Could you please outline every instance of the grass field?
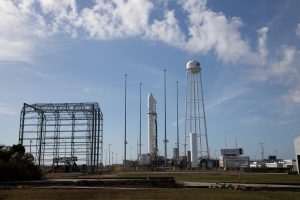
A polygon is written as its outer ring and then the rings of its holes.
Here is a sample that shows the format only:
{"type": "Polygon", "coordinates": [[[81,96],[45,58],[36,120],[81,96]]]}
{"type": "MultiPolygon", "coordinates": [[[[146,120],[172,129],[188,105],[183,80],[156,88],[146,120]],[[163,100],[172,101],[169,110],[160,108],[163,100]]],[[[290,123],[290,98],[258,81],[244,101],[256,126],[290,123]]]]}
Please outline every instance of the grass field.
{"type": "Polygon", "coordinates": [[[67,174],[69,173],[49,175],[48,174],[47,178],[92,178],[115,177],[124,178],[129,177],[127,178],[138,177],[148,177],[146,176],[155,177],[174,177],[176,181],[181,182],[200,182],[219,183],[223,183],[225,182],[230,183],[234,183],[238,181],[238,176],[240,173],[240,183],[261,183],[284,184],[295,184],[300,185],[300,176],[298,175],[279,174],[255,173],[249,173],[227,172],[186,172],[188,171],[182,172],[170,172],[126,172],[114,173],[106,175],[89,175],[83,176],[80,174],[67,174]]]}
{"type": "Polygon", "coordinates": [[[185,189],[181,188],[167,189],[126,189],[128,190],[120,189],[41,189],[35,188],[37,189],[18,189],[0,190],[0,200],[13,200],[11,199],[23,200],[27,199],[34,200],[42,199],[45,200],[66,200],[71,199],[75,200],[90,199],[98,200],[115,199],[125,200],[138,199],[144,199],[151,200],[157,199],[190,200],[195,199],[216,200],[220,200],[224,199],[229,200],[237,200],[241,199],[248,200],[278,200],[299,199],[300,192],[272,192],[260,191],[258,192],[246,191],[206,189],[185,189]]]}
{"type": "MultiPolygon", "coordinates": [[[[247,191],[223,189],[211,189],[189,188],[144,188],[137,188],[139,189],[131,188],[126,189],[118,188],[94,188],[90,189],[62,188],[47,188],[47,189],[24,187],[26,188],[6,189],[0,189],[0,200],[23,199],[37,199],[50,200],[54,199],[60,200],[75,199],[92,199],[96,200],[99,199],[103,200],[108,199],[118,199],[122,200],[131,199],[145,199],[149,200],[154,199],[170,199],[174,200],[179,199],[191,200],[194,199],[217,200],[221,199],[232,200],[237,200],[241,199],[246,200],[250,199],[261,200],[259,199],[268,200],[281,199],[285,200],[292,199],[299,200],[300,192],[268,191],[247,191]]],[[[128,172],[124,173],[116,173],[103,176],[104,175],[91,175],[83,176],[80,174],[58,174],[52,175],[48,178],[89,178],[118,177],[122,178],[131,177],[174,177],[176,181],[207,182],[215,182],[219,183],[226,182],[236,182],[237,180],[238,173],[196,172],[161,172],[131,173],[128,172]]],[[[282,184],[286,183],[293,184],[300,184],[300,175],[274,174],[265,174],[241,173],[241,183],[267,183],[282,184]]]]}
{"type": "MultiPolygon", "coordinates": [[[[176,181],[183,182],[183,181],[192,182],[202,182],[221,183],[225,182],[232,183],[236,182],[239,174],[235,172],[236,173],[226,173],[228,172],[223,173],[197,172],[182,172],[166,173],[162,173],[152,172],[150,173],[126,173],[119,175],[122,177],[127,177],[146,176],[150,175],[151,176],[170,176],[174,177],[176,181]]],[[[300,184],[300,175],[275,174],[266,174],[260,173],[262,174],[252,173],[240,173],[240,183],[262,183],[285,184],[300,184]]]]}

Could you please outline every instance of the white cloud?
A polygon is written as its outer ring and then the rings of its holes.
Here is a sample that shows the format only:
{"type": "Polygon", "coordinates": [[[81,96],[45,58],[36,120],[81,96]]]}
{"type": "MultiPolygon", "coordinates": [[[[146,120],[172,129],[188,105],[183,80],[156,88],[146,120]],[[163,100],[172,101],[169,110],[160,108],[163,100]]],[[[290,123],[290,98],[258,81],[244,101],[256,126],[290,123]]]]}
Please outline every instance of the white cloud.
{"type": "Polygon", "coordinates": [[[267,37],[268,27],[263,27],[257,30],[258,36],[258,55],[259,55],[261,59],[260,60],[261,64],[265,64],[266,63],[266,59],[268,55],[268,50],[266,46],[267,41],[267,37]]]}
{"type": "Polygon", "coordinates": [[[193,0],[181,1],[180,4],[188,15],[188,35],[184,34],[181,28],[173,10],[166,9],[166,3],[162,4],[161,1],[139,0],[115,0],[109,1],[99,0],[95,1],[93,6],[78,10],[76,0],[64,0],[60,1],[50,0],[32,0],[28,1],[22,0],[11,1],[5,0],[1,2],[0,9],[3,21],[1,25],[2,32],[0,37],[2,46],[6,45],[10,48],[5,54],[1,55],[0,60],[10,60],[30,59],[30,55],[33,54],[34,44],[37,38],[41,38],[62,32],[68,34],[72,37],[82,36],[94,39],[104,40],[117,38],[134,37],[162,41],[172,46],[178,47],[194,53],[205,53],[213,50],[222,61],[227,62],[249,61],[252,53],[247,42],[241,38],[241,35],[238,29],[243,25],[242,21],[236,17],[229,19],[222,13],[217,13],[206,8],[206,1],[193,0]],[[151,23],[149,19],[154,6],[159,4],[165,6],[163,19],[154,19],[151,23]],[[7,28],[12,25],[19,28],[15,31],[7,28]],[[11,49],[17,49],[15,52],[11,49]]]}
{"type": "Polygon", "coordinates": [[[257,116],[245,116],[247,117],[243,117],[241,120],[241,123],[244,125],[248,126],[252,126],[260,124],[263,124],[266,120],[267,119],[257,116]]]}
{"type": "Polygon", "coordinates": [[[46,30],[45,32],[46,27],[42,17],[36,14],[32,9],[33,5],[33,1],[12,1],[4,0],[0,2],[0,18],[3,20],[0,20],[0,49],[2,49],[0,53],[0,61],[8,61],[13,60],[26,61],[30,60],[35,50],[34,51],[35,44],[39,38],[45,37],[46,30]]]}
{"type": "Polygon", "coordinates": [[[83,30],[87,32],[89,37],[98,39],[103,40],[116,38],[120,38],[134,36],[139,36],[143,34],[148,26],[148,21],[153,4],[147,0],[130,0],[126,1],[122,0],[114,0],[110,1],[96,1],[96,4],[91,8],[87,8],[83,9],[79,18],[78,17],[78,22],[83,30]]]}
{"type": "Polygon", "coordinates": [[[180,47],[184,46],[185,39],[184,34],[183,34],[176,18],[175,17],[174,11],[165,11],[164,15],[164,19],[160,21],[158,20],[154,20],[153,24],[150,26],[146,36],[154,40],[160,40],[170,45],[180,47]]]}
{"type": "Polygon", "coordinates": [[[296,31],[296,35],[300,38],[300,23],[298,23],[295,31],[296,31]]]}
{"type": "Polygon", "coordinates": [[[278,82],[282,82],[286,83],[291,82],[296,80],[300,77],[299,75],[300,71],[298,64],[300,57],[300,53],[295,47],[289,46],[282,46],[279,52],[278,53],[277,60],[273,61],[268,61],[268,62],[265,66],[258,68],[253,76],[254,79],[258,81],[265,81],[272,80],[278,82]]]}
{"type": "Polygon", "coordinates": [[[77,37],[76,23],[78,15],[77,10],[76,0],[59,0],[61,1],[53,0],[38,0],[45,20],[47,20],[47,14],[50,18],[48,22],[48,23],[51,33],[57,33],[61,31],[69,34],[73,37],[77,37]]]}
{"type": "Polygon", "coordinates": [[[101,95],[102,94],[103,95],[104,94],[104,90],[103,89],[90,86],[86,86],[88,87],[83,88],[83,93],[88,94],[96,94],[101,95]]]}
{"type": "Polygon", "coordinates": [[[300,59],[300,51],[293,46],[289,46],[283,45],[277,52],[277,53],[273,60],[267,58],[265,64],[254,69],[252,69],[252,77],[255,81],[262,82],[266,82],[266,81],[284,85],[287,89],[287,92],[282,95],[282,99],[287,103],[291,103],[298,104],[300,103],[300,89],[298,88],[295,89],[295,85],[300,85],[300,65],[299,67],[300,59]]]}
{"type": "Polygon", "coordinates": [[[283,96],[283,99],[288,102],[291,102],[296,104],[300,104],[300,88],[292,88],[294,89],[290,89],[287,94],[283,96]]]}
{"type": "Polygon", "coordinates": [[[299,52],[297,52],[296,48],[288,46],[283,46],[281,54],[282,58],[281,60],[274,63],[269,72],[272,77],[272,75],[275,76],[280,77],[283,75],[289,75],[287,76],[292,77],[297,73],[296,68],[297,70],[296,66],[293,65],[296,63],[294,63],[297,57],[297,54],[299,54],[299,52]]]}
{"type": "Polygon", "coordinates": [[[229,85],[223,88],[223,89],[220,95],[219,95],[214,99],[210,100],[209,104],[206,107],[207,110],[213,109],[222,104],[230,101],[243,95],[249,91],[249,88],[246,87],[238,84],[232,84],[234,85],[229,85]]]}
{"type": "MultiPolygon", "coordinates": [[[[164,2],[160,0],[151,1],[149,0],[113,0],[109,1],[101,0],[95,0],[91,6],[78,10],[77,0],[17,0],[13,1],[7,0],[0,1],[0,18],[6,20],[1,20],[0,25],[0,48],[7,51],[0,51],[0,60],[30,60],[38,51],[38,44],[42,44],[44,39],[60,33],[67,34],[74,38],[79,37],[101,40],[109,40],[119,38],[135,37],[146,39],[161,41],[171,46],[177,47],[193,53],[204,53],[213,52],[222,61],[226,63],[245,63],[258,66],[263,66],[270,65],[268,61],[267,37],[268,27],[263,27],[257,30],[258,36],[258,41],[257,50],[252,50],[248,40],[243,38],[240,29],[244,24],[241,19],[237,17],[228,18],[221,12],[215,12],[207,8],[207,0],[182,0],[177,3],[187,16],[187,33],[184,32],[176,16],[175,10],[168,10],[168,1],[164,2]],[[164,6],[161,10],[165,13],[162,19],[157,19],[155,15],[151,15],[155,10],[157,5],[164,6]],[[155,18],[150,20],[150,16],[155,18]]],[[[280,64],[272,63],[272,70],[265,70],[266,74],[274,73],[281,68],[280,64]]]]}
{"type": "Polygon", "coordinates": [[[3,103],[0,102],[0,114],[5,115],[14,115],[16,114],[13,110],[10,105],[3,103]]]}
{"type": "Polygon", "coordinates": [[[252,54],[250,47],[246,40],[243,40],[238,28],[244,25],[240,18],[236,17],[233,17],[229,19],[221,12],[217,13],[207,8],[206,7],[206,1],[192,0],[185,1],[181,1],[182,5],[184,9],[188,14],[189,22],[189,38],[187,42],[185,47],[188,51],[195,52],[200,52],[205,53],[209,51],[214,51],[220,60],[228,63],[245,62],[251,62],[252,54]]]}
{"type": "Polygon", "coordinates": [[[23,61],[27,61],[30,59],[32,52],[33,54],[33,49],[30,41],[24,39],[22,40],[11,41],[10,39],[6,38],[0,38],[0,48],[2,49],[0,52],[0,61],[16,60],[23,61]]]}

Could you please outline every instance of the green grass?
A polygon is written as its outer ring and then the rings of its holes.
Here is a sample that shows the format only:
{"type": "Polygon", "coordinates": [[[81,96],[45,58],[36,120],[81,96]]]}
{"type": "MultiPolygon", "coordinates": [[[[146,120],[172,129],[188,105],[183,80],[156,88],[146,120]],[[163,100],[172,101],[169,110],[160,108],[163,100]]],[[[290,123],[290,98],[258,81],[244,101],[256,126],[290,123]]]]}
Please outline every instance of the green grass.
{"type": "Polygon", "coordinates": [[[224,199],[229,200],[237,200],[241,199],[248,200],[273,200],[280,199],[284,200],[291,199],[299,199],[300,192],[274,192],[260,191],[256,192],[246,191],[224,190],[208,189],[184,189],[180,188],[168,189],[129,189],[125,190],[121,189],[36,189],[20,189],[0,190],[0,200],[11,200],[15,199],[22,200],[28,199],[35,200],[41,199],[46,200],[65,200],[72,199],[76,200],[89,199],[97,200],[116,199],[124,200],[135,199],[145,199],[149,200],[154,199],[170,199],[174,200],[191,199],[220,200],[224,199]]]}
{"type": "MultiPolygon", "coordinates": [[[[200,182],[221,183],[225,182],[229,183],[233,183],[237,182],[238,172],[199,172],[193,171],[195,172],[184,171],[186,172],[128,172],[112,173],[108,175],[89,175],[83,176],[80,174],[66,174],[66,173],[50,175],[46,176],[49,178],[90,178],[113,177],[120,177],[124,178],[126,177],[130,178],[135,177],[147,177],[148,175],[151,177],[174,177],[176,181],[183,182],[200,182]]],[[[263,183],[284,184],[300,184],[300,176],[298,175],[277,174],[257,173],[240,173],[240,183],[263,183]]]]}
{"type": "MultiPolygon", "coordinates": [[[[73,200],[92,199],[96,200],[117,199],[125,200],[134,199],[145,199],[149,200],[154,199],[170,199],[174,200],[185,199],[194,199],[217,200],[221,199],[236,200],[241,199],[250,200],[254,199],[259,200],[280,199],[284,200],[291,199],[299,200],[300,192],[268,191],[244,191],[224,189],[225,190],[217,189],[182,188],[170,188],[166,189],[158,188],[120,189],[122,188],[108,189],[77,189],[73,188],[69,189],[51,189],[27,188],[21,189],[0,189],[0,200],[9,200],[16,199],[20,200],[29,199],[35,200],[37,199],[50,200],[54,199],[60,200],[75,199],[73,200]]],[[[174,177],[176,181],[207,182],[215,182],[219,183],[226,182],[236,182],[237,173],[223,172],[160,172],[130,173],[119,173],[109,174],[113,177],[147,177],[148,175],[151,177],[174,177]]],[[[241,182],[248,183],[281,183],[300,184],[300,176],[296,175],[276,174],[265,174],[243,173],[241,175],[241,182]]],[[[87,175],[83,178],[100,178],[104,175],[87,175]]],[[[62,177],[66,178],[65,174],[56,174],[55,177],[58,178],[62,177]]],[[[81,175],[74,174],[69,176],[69,178],[74,178],[81,175]]]]}

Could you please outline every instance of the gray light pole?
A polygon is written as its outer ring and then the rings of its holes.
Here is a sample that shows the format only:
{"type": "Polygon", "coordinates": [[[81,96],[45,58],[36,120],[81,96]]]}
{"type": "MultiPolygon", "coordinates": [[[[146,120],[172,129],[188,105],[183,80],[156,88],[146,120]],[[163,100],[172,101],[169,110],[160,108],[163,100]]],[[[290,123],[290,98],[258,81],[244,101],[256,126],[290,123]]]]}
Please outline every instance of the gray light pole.
{"type": "Polygon", "coordinates": [[[141,89],[142,83],[140,83],[140,117],[139,132],[139,145],[138,154],[138,158],[141,154],[141,89]]]}
{"type": "Polygon", "coordinates": [[[32,139],[30,139],[30,153],[31,155],[31,151],[32,139]]]}
{"type": "Polygon", "coordinates": [[[120,153],[115,153],[116,155],[116,162],[114,163],[118,164],[118,154],[120,153]]]}
{"type": "Polygon", "coordinates": [[[264,146],[262,145],[266,144],[261,142],[260,144],[261,146],[261,152],[262,162],[264,159],[264,146]]]}
{"type": "Polygon", "coordinates": [[[105,150],[105,166],[107,166],[107,147],[105,150]]]}
{"type": "Polygon", "coordinates": [[[165,162],[165,167],[167,164],[167,133],[166,118],[166,69],[164,69],[164,116],[165,120],[164,118],[165,122],[164,120],[165,132],[164,144],[165,162]]]}
{"type": "Polygon", "coordinates": [[[66,140],[62,140],[63,143],[64,141],[65,151],[64,153],[65,155],[64,157],[66,158],[66,140]]]}
{"type": "Polygon", "coordinates": [[[109,166],[110,164],[110,147],[112,144],[107,145],[109,146],[109,166]]]}
{"type": "Polygon", "coordinates": [[[124,168],[124,172],[126,169],[126,149],[127,149],[126,147],[127,143],[126,134],[126,130],[127,126],[126,128],[127,123],[126,119],[127,115],[126,104],[126,94],[127,90],[126,92],[127,88],[127,74],[125,74],[125,115],[124,119],[125,118],[124,133],[124,164],[123,162],[124,168]]]}
{"type": "Polygon", "coordinates": [[[217,159],[217,149],[213,150],[215,151],[215,159],[217,159]]]}
{"type": "Polygon", "coordinates": [[[130,160],[132,160],[132,155],[131,157],[132,153],[131,155],[132,149],[132,147],[130,147],[130,160]]]}
{"type": "Polygon", "coordinates": [[[179,161],[179,156],[180,152],[179,147],[179,123],[178,108],[178,79],[176,82],[177,96],[177,146],[176,144],[178,153],[177,156],[177,165],[179,161]]]}

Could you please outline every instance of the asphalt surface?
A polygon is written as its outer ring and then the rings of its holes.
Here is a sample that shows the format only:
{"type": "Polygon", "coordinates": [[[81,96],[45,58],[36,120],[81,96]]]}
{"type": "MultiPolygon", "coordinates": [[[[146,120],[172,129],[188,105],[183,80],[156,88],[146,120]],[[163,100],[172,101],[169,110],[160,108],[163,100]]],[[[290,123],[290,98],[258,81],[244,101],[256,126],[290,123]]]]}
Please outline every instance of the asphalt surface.
{"type": "Polygon", "coordinates": [[[144,188],[166,186],[164,187],[198,188],[224,189],[229,189],[252,190],[250,191],[256,190],[285,191],[300,191],[300,185],[284,184],[258,184],[236,183],[218,183],[196,182],[178,182],[177,181],[175,185],[174,182],[166,180],[151,180],[143,179],[145,180],[137,179],[119,179],[115,178],[107,179],[94,179],[90,178],[84,179],[75,179],[77,178],[72,179],[68,178],[69,179],[47,179],[40,181],[31,181],[9,182],[0,182],[0,188],[10,188],[28,186],[38,188],[95,188],[108,188],[121,189],[136,188],[140,189],[144,188]]]}

